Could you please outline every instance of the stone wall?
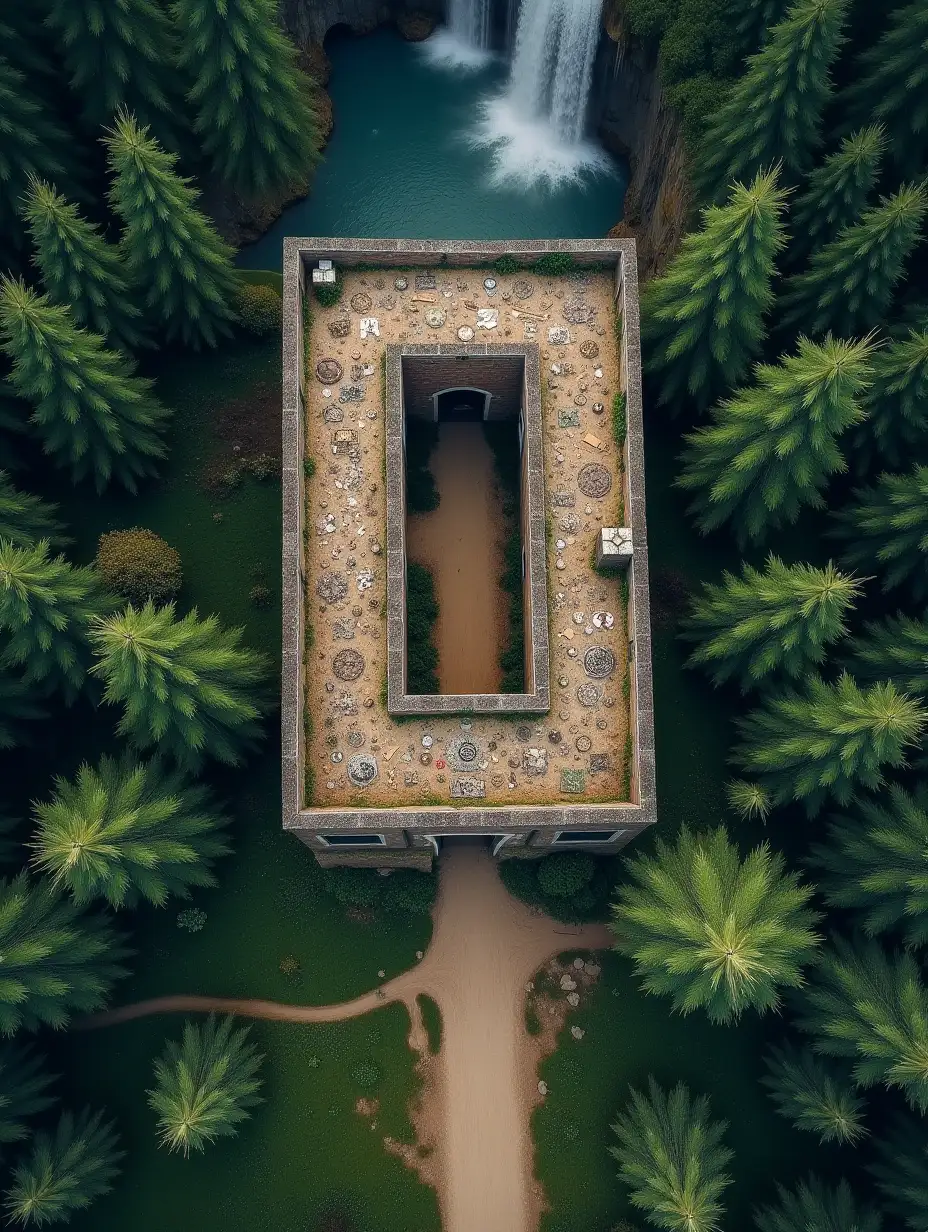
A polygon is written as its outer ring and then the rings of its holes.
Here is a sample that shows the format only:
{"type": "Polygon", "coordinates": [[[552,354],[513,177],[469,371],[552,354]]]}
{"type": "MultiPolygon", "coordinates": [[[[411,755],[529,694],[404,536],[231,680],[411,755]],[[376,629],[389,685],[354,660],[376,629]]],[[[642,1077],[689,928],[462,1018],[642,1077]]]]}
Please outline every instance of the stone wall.
{"type": "Polygon", "coordinates": [[[518,359],[494,358],[490,361],[456,356],[437,358],[418,358],[411,362],[403,360],[403,390],[406,414],[432,420],[434,410],[433,395],[444,390],[458,388],[470,388],[483,390],[492,394],[489,418],[496,419],[518,416],[521,401],[523,363],[518,359]]]}

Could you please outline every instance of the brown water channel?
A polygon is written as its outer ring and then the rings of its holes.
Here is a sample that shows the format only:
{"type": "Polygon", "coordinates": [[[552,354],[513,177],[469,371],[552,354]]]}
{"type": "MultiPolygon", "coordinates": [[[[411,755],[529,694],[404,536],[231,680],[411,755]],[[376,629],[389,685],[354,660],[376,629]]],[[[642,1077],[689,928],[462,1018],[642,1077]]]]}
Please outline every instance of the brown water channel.
{"type": "Polygon", "coordinates": [[[407,517],[407,557],[430,568],[440,609],[433,634],[439,654],[438,675],[442,694],[497,693],[501,685],[500,653],[507,643],[508,600],[499,583],[503,570],[503,539],[506,527],[501,496],[495,477],[493,457],[480,422],[440,423],[438,442],[428,462],[441,498],[436,511],[407,517]]]}

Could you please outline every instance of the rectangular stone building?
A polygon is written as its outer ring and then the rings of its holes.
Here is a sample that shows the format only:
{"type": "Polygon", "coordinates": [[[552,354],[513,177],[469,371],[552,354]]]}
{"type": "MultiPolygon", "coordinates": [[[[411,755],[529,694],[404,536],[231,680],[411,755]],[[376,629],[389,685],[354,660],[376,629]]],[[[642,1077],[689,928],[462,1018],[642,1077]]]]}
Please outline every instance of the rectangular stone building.
{"type": "Polygon", "coordinates": [[[473,242],[290,238],[284,245],[282,821],[326,864],[427,867],[448,836],[483,835],[500,857],[535,857],[553,849],[615,852],[656,819],[651,663],[636,259],[632,240],[473,242]],[[407,437],[423,427],[466,421],[509,434],[519,460],[514,533],[521,539],[524,687],[518,692],[414,692],[407,677],[407,437]],[[333,270],[342,296],[333,303],[333,270]]]}

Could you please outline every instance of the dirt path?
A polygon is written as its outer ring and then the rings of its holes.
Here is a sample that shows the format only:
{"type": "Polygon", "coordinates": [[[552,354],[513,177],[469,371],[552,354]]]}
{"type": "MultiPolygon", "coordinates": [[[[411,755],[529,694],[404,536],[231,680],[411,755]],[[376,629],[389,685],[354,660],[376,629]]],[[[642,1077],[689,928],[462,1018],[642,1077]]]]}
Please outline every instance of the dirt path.
{"type": "Polygon", "coordinates": [[[462,844],[443,854],[433,940],[421,963],[375,991],[339,1005],[307,1007],[262,1000],[181,995],[156,998],[95,1015],[81,1025],[96,1028],[164,1012],[219,1011],[266,1019],[313,1023],[353,1018],[392,1001],[403,1000],[416,1024],[415,994],[426,992],[440,1005],[444,1024],[439,1087],[441,1104],[433,1117],[441,1127],[437,1146],[442,1232],[535,1232],[538,1202],[533,1194],[533,1161],[529,1119],[534,1099],[533,1068],[526,1063],[527,1043],[523,1012],[526,982],[549,958],[565,950],[607,948],[611,938],[603,925],[573,928],[534,914],[508,895],[486,848],[462,844]]]}
{"type": "Polygon", "coordinates": [[[499,658],[507,633],[506,622],[507,602],[499,584],[503,565],[500,539],[504,531],[504,520],[494,475],[493,457],[480,423],[440,423],[439,439],[429,462],[441,498],[437,511],[412,516],[407,519],[407,557],[428,566],[432,572],[440,611],[435,627],[435,640],[440,656],[438,672],[442,693],[455,694],[498,693],[501,677],[499,658]]]}

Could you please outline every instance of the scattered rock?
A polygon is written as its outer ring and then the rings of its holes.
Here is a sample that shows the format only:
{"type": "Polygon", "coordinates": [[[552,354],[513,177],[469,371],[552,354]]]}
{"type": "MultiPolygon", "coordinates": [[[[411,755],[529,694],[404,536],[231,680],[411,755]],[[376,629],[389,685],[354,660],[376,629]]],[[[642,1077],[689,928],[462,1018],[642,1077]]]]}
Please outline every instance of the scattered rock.
{"type": "Polygon", "coordinates": [[[564,973],[561,977],[560,982],[560,988],[566,992],[571,992],[577,989],[577,983],[568,973],[564,973]]]}
{"type": "Polygon", "coordinates": [[[571,1034],[574,1039],[579,1041],[584,1037],[585,1031],[581,1028],[577,1026],[573,1026],[569,1029],[571,1034]]]}
{"type": "Polygon", "coordinates": [[[545,1096],[547,1095],[549,1090],[548,1086],[546,1082],[542,1080],[540,1080],[537,1085],[537,1088],[540,1095],[545,1096]]]}

